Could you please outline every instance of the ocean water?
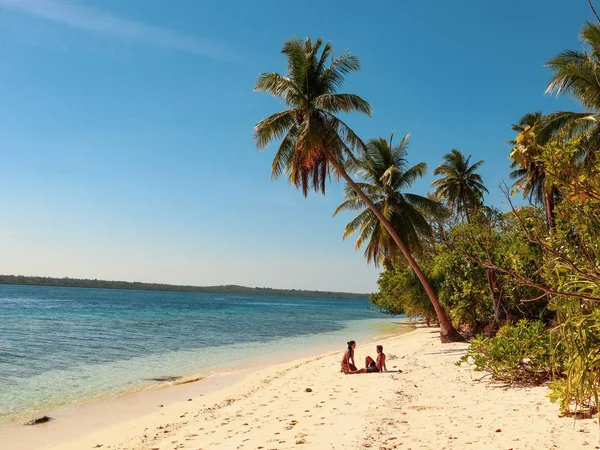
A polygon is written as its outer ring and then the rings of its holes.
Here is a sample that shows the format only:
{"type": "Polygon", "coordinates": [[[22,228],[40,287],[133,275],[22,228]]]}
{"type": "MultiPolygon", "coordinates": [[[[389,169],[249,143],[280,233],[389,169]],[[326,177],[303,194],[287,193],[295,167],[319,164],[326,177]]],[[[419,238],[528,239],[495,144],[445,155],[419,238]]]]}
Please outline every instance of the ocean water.
{"type": "Polygon", "coordinates": [[[240,366],[243,362],[269,354],[278,354],[316,345],[338,344],[342,352],[346,341],[384,333],[399,320],[368,310],[368,301],[311,298],[220,295],[210,294],[0,285],[0,421],[6,422],[30,413],[47,411],[53,408],[146,387],[157,382],[150,380],[160,376],[211,375],[240,366]]]}

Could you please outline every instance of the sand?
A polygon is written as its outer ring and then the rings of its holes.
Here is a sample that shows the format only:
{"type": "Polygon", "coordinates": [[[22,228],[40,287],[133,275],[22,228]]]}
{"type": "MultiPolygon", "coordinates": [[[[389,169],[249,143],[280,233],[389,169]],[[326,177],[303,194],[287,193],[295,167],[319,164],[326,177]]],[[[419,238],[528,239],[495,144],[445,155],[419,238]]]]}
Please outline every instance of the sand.
{"type": "MultiPolygon", "coordinates": [[[[223,389],[178,400],[164,406],[148,406],[149,413],[87,434],[72,441],[49,447],[53,450],[113,449],[281,449],[532,449],[561,449],[600,448],[597,420],[576,420],[558,417],[558,407],[547,400],[547,387],[508,388],[495,384],[468,368],[456,367],[455,363],[467,348],[467,344],[440,344],[437,329],[419,328],[415,332],[381,341],[388,358],[388,373],[345,375],[339,372],[339,361],[344,350],[287,363],[270,365],[223,389]]],[[[374,356],[376,348],[361,347],[360,341],[356,350],[356,363],[362,362],[367,354],[374,356]]],[[[2,443],[1,448],[11,448],[10,443],[2,443]]],[[[181,391],[170,394],[183,396],[181,391]]]]}

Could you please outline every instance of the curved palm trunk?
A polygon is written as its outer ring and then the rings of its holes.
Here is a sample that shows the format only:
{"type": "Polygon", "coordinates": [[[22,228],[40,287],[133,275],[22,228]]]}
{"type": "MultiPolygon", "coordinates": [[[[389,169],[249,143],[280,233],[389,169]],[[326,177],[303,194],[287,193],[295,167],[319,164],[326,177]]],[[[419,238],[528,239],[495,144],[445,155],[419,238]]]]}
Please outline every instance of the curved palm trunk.
{"type": "Polygon", "coordinates": [[[352,188],[356,193],[360,197],[376,216],[389,233],[402,252],[408,263],[419,279],[429,298],[433,306],[440,325],[440,338],[443,343],[454,342],[461,342],[465,340],[457,331],[449,320],[444,311],[435,292],[429,283],[418,264],[412,256],[408,248],[401,239],[391,224],[381,212],[361,190],[354,182],[335,158],[329,156],[329,160],[336,170],[352,188]]]}

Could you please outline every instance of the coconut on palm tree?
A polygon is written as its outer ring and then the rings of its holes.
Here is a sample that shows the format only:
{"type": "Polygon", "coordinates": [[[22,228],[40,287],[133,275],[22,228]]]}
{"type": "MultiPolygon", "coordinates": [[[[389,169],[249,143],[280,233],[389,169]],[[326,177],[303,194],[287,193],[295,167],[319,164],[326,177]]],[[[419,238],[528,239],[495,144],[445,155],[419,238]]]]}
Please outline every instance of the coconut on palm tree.
{"type": "MultiPolygon", "coordinates": [[[[419,195],[405,192],[418,179],[425,175],[427,166],[423,161],[408,168],[407,156],[408,134],[403,138],[399,145],[393,146],[393,134],[388,141],[384,138],[370,139],[365,150],[359,157],[356,171],[363,182],[356,183],[394,227],[403,241],[413,253],[421,251],[421,237],[432,237],[432,228],[422,213],[427,213],[433,216],[441,216],[445,210],[439,202],[419,195]]],[[[385,228],[365,203],[350,186],[345,186],[345,201],[334,211],[334,216],[343,211],[361,211],[346,227],[343,235],[344,239],[358,231],[356,250],[366,243],[365,258],[377,266],[381,263],[389,264],[398,257],[399,249],[385,228]]]]}
{"type": "Polygon", "coordinates": [[[346,163],[355,161],[354,151],[363,152],[365,146],[358,136],[338,117],[339,113],[358,112],[370,115],[371,109],[370,104],[357,95],[339,92],[346,74],[359,70],[360,66],[358,58],[345,52],[335,59],[330,43],[323,44],[320,39],[313,42],[309,40],[292,39],[283,44],[282,52],[287,58],[287,74],[263,73],[259,75],[255,90],[269,93],[281,99],[286,106],[284,110],[262,120],[255,126],[254,135],[258,148],[263,149],[273,141],[280,141],[272,166],[272,177],[276,178],[283,174],[306,195],[310,189],[325,192],[325,183],[330,173],[342,177],[373,212],[398,246],[422,283],[436,311],[440,324],[440,335],[444,343],[463,339],[448,320],[434,292],[409,250],[388,220],[354,182],[345,170],[346,163]]]}
{"type": "Polygon", "coordinates": [[[467,222],[470,222],[471,213],[480,208],[483,203],[483,194],[489,192],[483,184],[481,176],[475,172],[483,163],[482,159],[470,165],[471,154],[466,158],[459,150],[455,149],[443,156],[443,162],[432,172],[435,176],[443,176],[430,185],[435,188],[434,193],[441,199],[445,200],[448,206],[466,218],[467,222]]]}

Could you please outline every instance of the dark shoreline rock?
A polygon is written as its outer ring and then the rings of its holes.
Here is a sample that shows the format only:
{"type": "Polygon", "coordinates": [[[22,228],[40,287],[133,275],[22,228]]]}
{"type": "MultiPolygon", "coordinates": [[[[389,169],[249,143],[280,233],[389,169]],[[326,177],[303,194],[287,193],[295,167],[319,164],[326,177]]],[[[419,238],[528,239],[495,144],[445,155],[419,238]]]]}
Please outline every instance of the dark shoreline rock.
{"type": "Polygon", "coordinates": [[[42,416],[44,417],[37,418],[27,422],[23,425],[30,426],[48,422],[51,420],[53,420],[52,418],[47,416],[42,416]]]}

